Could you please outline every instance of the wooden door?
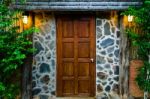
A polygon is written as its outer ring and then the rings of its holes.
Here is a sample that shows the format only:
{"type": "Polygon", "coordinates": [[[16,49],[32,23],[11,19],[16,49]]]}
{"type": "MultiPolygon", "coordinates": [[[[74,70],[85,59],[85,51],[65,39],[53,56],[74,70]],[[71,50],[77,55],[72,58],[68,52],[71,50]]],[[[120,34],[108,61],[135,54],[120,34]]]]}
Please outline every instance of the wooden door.
{"type": "Polygon", "coordinates": [[[57,96],[94,96],[95,94],[95,88],[96,84],[95,83],[95,55],[96,51],[95,44],[95,22],[94,17],[74,16],[65,16],[63,17],[58,17],[57,20],[57,96]]]}

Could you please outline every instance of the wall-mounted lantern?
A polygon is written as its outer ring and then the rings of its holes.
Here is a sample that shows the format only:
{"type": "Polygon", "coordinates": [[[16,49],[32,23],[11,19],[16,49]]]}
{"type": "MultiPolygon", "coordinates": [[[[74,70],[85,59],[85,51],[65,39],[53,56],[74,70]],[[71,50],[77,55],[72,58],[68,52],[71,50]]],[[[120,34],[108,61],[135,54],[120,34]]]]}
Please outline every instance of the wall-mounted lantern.
{"type": "Polygon", "coordinates": [[[128,22],[132,22],[133,20],[133,16],[132,15],[128,15],[128,22]]]}
{"type": "Polygon", "coordinates": [[[26,10],[23,14],[23,23],[26,24],[28,23],[28,18],[29,14],[26,10]]]}

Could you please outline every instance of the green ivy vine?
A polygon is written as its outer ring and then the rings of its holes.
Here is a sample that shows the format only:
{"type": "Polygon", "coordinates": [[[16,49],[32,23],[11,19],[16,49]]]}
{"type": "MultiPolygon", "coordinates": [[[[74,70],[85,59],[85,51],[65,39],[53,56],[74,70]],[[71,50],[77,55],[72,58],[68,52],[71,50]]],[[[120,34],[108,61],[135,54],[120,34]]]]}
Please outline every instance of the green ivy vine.
{"type": "Polygon", "coordinates": [[[19,81],[12,81],[15,80],[18,74],[16,72],[19,67],[23,65],[24,61],[27,57],[28,55],[32,55],[35,49],[32,48],[32,41],[28,40],[28,38],[26,38],[38,29],[32,28],[28,29],[21,32],[19,32],[20,27],[14,24],[21,18],[21,14],[22,12],[17,10],[11,9],[7,6],[6,0],[2,0],[5,2],[1,2],[0,7],[0,99],[15,99],[15,98],[19,93],[20,86],[19,85],[19,81]]]}
{"type": "Polygon", "coordinates": [[[134,17],[134,23],[136,24],[136,28],[140,30],[140,32],[139,33],[135,32],[133,28],[127,28],[126,32],[129,38],[132,42],[132,46],[136,46],[138,49],[137,53],[139,57],[143,62],[143,66],[142,67],[138,69],[138,74],[136,78],[137,84],[139,85],[140,89],[141,89],[145,91],[150,92],[150,73],[147,72],[150,72],[150,66],[149,57],[148,57],[150,54],[150,0],[144,0],[142,5],[139,7],[133,8],[129,8],[127,11],[123,12],[123,15],[133,15],[134,17]]]}

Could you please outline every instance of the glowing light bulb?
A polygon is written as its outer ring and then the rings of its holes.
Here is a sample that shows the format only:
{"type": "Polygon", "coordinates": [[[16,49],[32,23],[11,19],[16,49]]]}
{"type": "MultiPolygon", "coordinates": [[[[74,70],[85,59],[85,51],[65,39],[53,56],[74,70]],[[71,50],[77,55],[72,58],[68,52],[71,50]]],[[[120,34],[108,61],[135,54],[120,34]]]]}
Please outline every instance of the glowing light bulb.
{"type": "Polygon", "coordinates": [[[26,24],[28,23],[28,16],[24,15],[23,18],[23,23],[26,24]]]}
{"type": "Polygon", "coordinates": [[[129,15],[128,16],[128,22],[132,22],[133,20],[133,16],[129,15]]]}

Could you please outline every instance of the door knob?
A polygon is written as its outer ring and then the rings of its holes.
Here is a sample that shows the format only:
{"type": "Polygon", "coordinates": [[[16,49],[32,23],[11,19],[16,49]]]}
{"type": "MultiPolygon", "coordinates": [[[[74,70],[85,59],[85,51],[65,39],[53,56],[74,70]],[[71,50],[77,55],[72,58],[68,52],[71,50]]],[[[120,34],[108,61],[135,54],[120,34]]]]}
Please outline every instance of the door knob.
{"type": "Polygon", "coordinates": [[[90,59],[93,64],[94,60],[94,59],[92,58],[90,59]]]}

